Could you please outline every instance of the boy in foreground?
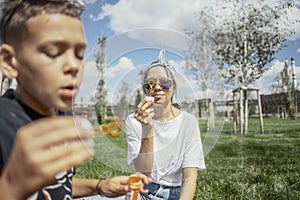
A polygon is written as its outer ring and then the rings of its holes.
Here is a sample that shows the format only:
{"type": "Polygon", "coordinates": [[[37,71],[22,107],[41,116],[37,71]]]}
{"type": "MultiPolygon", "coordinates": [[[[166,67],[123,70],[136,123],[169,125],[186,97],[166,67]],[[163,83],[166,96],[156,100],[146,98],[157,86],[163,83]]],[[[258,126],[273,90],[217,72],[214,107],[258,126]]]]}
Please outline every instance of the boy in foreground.
{"type": "MultiPolygon", "coordinates": [[[[0,191],[2,199],[68,199],[99,194],[109,197],[115,197],[123,195],[130,189],[127,184],[128,176],[120,176],[104,180],[88,179],[81,179],[73,177],[76,167],[91,159],[93,154],[92,128],[88,120],[65,116],[72,107],[72,101],[76,96],[81,80],[83,69],[83,58],[86,47],[85,37],[80,15],[84,8],[80,1],[72,0],[1,0],[0,32],[0,69],[6,77],[16,79],[18,83],[17,90],[8,90],[0,100],[0,191]]],[[[151,181],[145,176],[139,175],[146,185],[151,181]]],[[[141,188],[142,193],[148,192],[141,188]]]]}

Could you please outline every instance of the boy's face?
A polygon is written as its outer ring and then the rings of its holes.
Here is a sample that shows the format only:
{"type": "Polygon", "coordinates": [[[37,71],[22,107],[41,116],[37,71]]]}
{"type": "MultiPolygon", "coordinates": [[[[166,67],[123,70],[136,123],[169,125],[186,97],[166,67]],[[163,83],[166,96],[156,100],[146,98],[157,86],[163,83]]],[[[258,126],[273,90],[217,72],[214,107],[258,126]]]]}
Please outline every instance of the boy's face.
{"type": "Polygon", "coordinates": [[[16,63],[16,68],[18,72],[17,78],[19,90],[17,92],[18,98],[35,110],[43,114],[48,114],[53,108],[61,110],[71,109],[72,101],[76,94],[81,80],[83,69],[83,58],[86,46],[83,27],[80,20],[61,14],[43,14],[27,20],[26,29],[23,35],[20,44],[15,47],[16,63]]]}

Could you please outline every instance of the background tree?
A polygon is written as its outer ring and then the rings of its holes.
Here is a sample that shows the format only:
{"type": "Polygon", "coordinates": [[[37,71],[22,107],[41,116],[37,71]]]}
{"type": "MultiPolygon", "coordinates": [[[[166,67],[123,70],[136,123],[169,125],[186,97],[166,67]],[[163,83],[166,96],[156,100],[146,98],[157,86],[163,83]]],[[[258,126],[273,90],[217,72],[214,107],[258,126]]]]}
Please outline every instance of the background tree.
{"type": "Polygon", "coordinates": [[[273,80],[272,85],[271,83],[270,90],[274,93],[288,93],[291,87],[290,78],[288,68],[288,62],[289,61],[285,60],[283,69],[282,70],[273,80]]]}
{"type": "MultiPolygon", "coordinates": [[[[139,88],[137,91],[137,93],[135,98],[135,102],[134,107],[136,108],[137,105],[142,101],[144,93],[143,94],[143,90],[142,93],[139,88]]],[[[141,80],[141,85],[145,84],[144,83],[144,71],[142,70],[140,70],[138,74],[140,76],[141,80]]]]}
{"type": "Polygon", "coordinates": [[[117,93],[118,97],[117,99],[120,101],[116,102],[116,106],[115,115],[117,115],[119,118],[124,120],[129,113],[129,101],[127,95],[128,97],[129,89],[129,85],[124,80],[121,85],[121,87],[117,93]]]}
{"type": "Polygon", "coordinates": [[[246,3],[235,0],[222,6],[226,9],[232,9],[233,14],[225,18],[220,16],[216,15],[220,22],[220,26],[215,26],[213,38],[212,39],[216,45],[216,55],[215,59],[220,69],[228,69],[229,73],[223,74],[224,78],[231,79],[238,75],[238,80],[241,86],[247,86],[262,76],[263,72],[270,68],[272,62],[275,58],[276,53],[283,48],[287,37],[295,32],[288,27],[287,11],[294,5],[286,2],[281,2],[276,5],[267,5],[264,0],[261,1],[261,4],[246,3]]]}
{"type": "MultiPolygon", "coordinates": [[[[290,74],[289,76],[288,62],[289,61],[285,60],[283,68],[281,72],[274,78],[272,83],[270,87],[270,89],[272,92],[273,93],[282,95],[282,101],[280,102],[285,102],[290,105],[291,110],[290,108],[289,116],[293,118],[294,114],[293,110],[294,106],[294,99],[290,97],[293,97],[294,91],[291,83],[290,74]]],[[[284,107],[281,107],[280,109],[281,113],[280,114],[282,118],[285,118],[288,107],[287,109],[288,104],[284,107]]]]}
{"type": "Polygon", "coordinates": [[[199,23],[198,26],[198,30],[186,30],[186,33],[194,39],[189,48],[190,49],[189,54],[186,55],[186,59],[190,61],[186,63],[186,73],[188,77],[192,80],[196,80],[195,82],[202,93],[204,100],[204,104],[199,103],[196,109],[198,114],[200,113],[201,105],[204,105],[205,113],[204,115],[207,119],[207,127],[210,131],[215,127],[213,107],[212,108],[213,101],[212,99],[214,95],[210,94],[215,88],[221,88],[216,84],[220,82],[215,80],[216,76],[215,75],[216,69],[214,68],[215,64],[213,62],[213,57],[214,55],[210,52],[214,52],[214,44],[212,44],[211,36],[215,22],[215,19],[204,11],[202,11],[197,15],[199,23]]]}
{"type": "Polygon", "coordinates": [[[95,56],[96,60],[96,65],[99,75],[99,80],[97,88],[96,97],[96,101],[95,108],[96,106],[97,119],[99,124],[103,124],[106,116],[106,101],[105,96],[106,94],[104,86],[105,84],[104,73],[106,68],[105,61],[105,55],[106,41],[106,37],[101,37],[103,38],[98,38],[97,49],[97,50],[94,56],[95,56]]]}
{"type": "MultiPolygon", "coordinates": [[[[279,2],[270,6],[263,0],[259,3],[246,2],[237,0],[229,0],[207,10],[207,16],[212,17],[215,21],[214,26],[208,26],[207,29],[213,28],[210,32],[209,39],[214,44],[212,50],[213,59],[222,73],[221,74],[228,84],[238,87],[242,86],[247,87],[256,80],[262,76],[263,72],[270,68],[277,52],[284,47],[284,43],[287,37],[295,32],[289,28],[291,27],[287,17],[288,10],[294,6],[292,3],[284,2],[279,2]]],[[[248,110],[247,91],[244,95],[244,120],[244,133],[247,133],[248,110]]]]}

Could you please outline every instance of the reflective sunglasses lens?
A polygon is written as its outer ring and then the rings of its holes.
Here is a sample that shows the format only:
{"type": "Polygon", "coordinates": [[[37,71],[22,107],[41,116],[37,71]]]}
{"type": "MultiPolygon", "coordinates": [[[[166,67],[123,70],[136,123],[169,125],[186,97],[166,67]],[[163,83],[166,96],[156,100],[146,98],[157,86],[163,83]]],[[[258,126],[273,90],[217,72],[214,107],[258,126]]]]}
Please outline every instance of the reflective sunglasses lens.
{"type": "Polygon", "coordinates": [[[150,85],[148,84],[144,84],[143,87],[145,90],[149,90],[150,89],[150,85]]]}
{"type": "Polygon", "coordinates": [[[167,91],[171,88],[170,87],[169,85],[160,85],[162,89],[162,90],[167,91]]]}
{"type": "Polygon", "coordinates": [[[160,85],[162,89],[162,90],[167,91],[172,87],[172,81],[167,79],[161,79],[160,82],[159,86],[160,85]]]}

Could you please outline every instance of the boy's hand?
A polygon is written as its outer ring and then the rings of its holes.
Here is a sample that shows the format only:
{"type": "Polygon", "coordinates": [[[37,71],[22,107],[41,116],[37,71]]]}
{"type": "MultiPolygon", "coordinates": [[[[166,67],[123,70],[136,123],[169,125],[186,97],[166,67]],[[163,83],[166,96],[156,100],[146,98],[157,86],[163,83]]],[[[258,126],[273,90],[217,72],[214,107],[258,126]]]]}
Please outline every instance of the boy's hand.
{"type": "MultiPolygon", "coordinates": [[[[109,197],[116,197],[124,195],[130,190],[128,183],[128,176],[118,176],[113,178],[104,180],[99,184],[99,188],[98,188],[104,196],[109,197]]],[[[142,181],[140,191],[142,193],[147,193],[148,191],[143,188],[144,184],[148,184],[152,182],[151,178],[148,177],[143,174],[139,173],[137,173],[137,176],[141,178],[142,181]]]]}
{"type": "Polygon", "coordinates": [[[53,118],[45,118],[31,123],[23,127],[18,130],[13,148],[8,163],[2,172],[0,186],[7,188],[10,194],[15,196],[10,199],[23,199],[44,187],[54,181],[57,174],[74,166],[75,167],[82,164],[92,158],[93,154],[92,127],[87,120],[77,119],[75,124],[74,117],[57,117],[53,118]]]}

